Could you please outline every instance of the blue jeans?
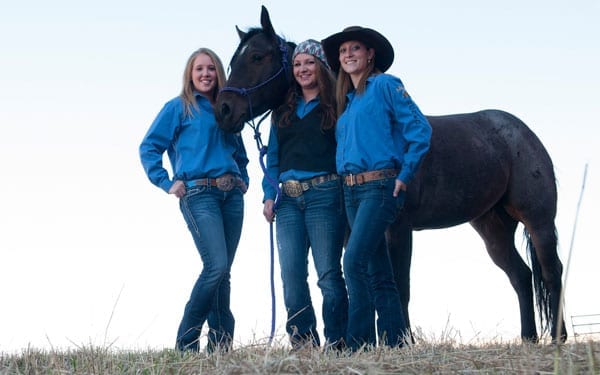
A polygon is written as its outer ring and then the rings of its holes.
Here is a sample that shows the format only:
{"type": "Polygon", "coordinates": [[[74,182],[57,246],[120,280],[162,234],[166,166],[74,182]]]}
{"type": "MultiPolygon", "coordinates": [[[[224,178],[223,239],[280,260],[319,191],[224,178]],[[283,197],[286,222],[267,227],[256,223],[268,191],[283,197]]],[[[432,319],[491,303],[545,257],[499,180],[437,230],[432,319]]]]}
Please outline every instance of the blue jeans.
{"type": "Polygon", "coordinates": [[[323,297],[322,316],[324,324],[324,334],[328,345],[338,345],[344,341],[346,335],[348,302],[346,288],[341,269],[341,258],[346,224],[342,199],[341,183],[337,180],[325,182],[311,188],[298,197],[293,198],[283,194],[277,210],[276,222],[279,257],[284,293],[284,300],[288,316],[286,326],[293,348],[306,344],[320,346],[315,314],[307,281],[308,273],[308,252],[310,247],[318,278],[318,284],[323,297]]]}
{"type": "Polygon", "coordinates": [[[226,350],[230,347],[234,332],[235,321],[230,308],[230,272],[236,250],[240,239],[243,220],[244,204],[242,191],[236,188],[226,193],[215,187],[200,186],[188,189],[184,197],[180,198],[180,208],[202,260],[203,268],[193,288],[177,333],[176,348],[180,350],[199,350],[199,338],[203,324],[207,320],[209,325],[208,350],[222,348],[226,350]]]}
{"type": "Polygon", "coordinates": [[[375,310],[377,314],[377,332],[380,345],[401,346],[407,330],[401,306],[400,297],[395,284],[385,238],[385,231],[388,225],[393,222],[399,205],[403,204],[404,192],[397,198],[393,197],[395,178],[382,179],[384,180],[373,181],[351,187],[344,185],[344,197],[347,217],[351,230],[343,260],[343,265],[349,298],[349,312],[347,338],[347,345],[354,351],[365,345],[375,345],[375,310]]]}

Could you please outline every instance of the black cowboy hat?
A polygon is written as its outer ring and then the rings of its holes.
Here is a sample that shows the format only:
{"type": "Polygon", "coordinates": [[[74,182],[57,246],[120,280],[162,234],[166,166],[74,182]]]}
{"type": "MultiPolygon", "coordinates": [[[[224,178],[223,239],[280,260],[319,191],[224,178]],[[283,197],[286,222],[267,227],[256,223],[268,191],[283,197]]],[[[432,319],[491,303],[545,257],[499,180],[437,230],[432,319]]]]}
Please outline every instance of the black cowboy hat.
{"type": "Polygon", "coordinates": [[[375,50],[375,59],[374,64],[381,72],[385,72],[392,64],[394,57],[394,51],[390,42],[381,34],[373,29],[356,26],[345,27],[343,31],[332,35],[321,41],[326,56],[329,64],[333,71],[337,73],[340,67],[339,56],[339,46],[343,43],[350,40],[356,40],[365,44],[366,46],[375,50]]]}

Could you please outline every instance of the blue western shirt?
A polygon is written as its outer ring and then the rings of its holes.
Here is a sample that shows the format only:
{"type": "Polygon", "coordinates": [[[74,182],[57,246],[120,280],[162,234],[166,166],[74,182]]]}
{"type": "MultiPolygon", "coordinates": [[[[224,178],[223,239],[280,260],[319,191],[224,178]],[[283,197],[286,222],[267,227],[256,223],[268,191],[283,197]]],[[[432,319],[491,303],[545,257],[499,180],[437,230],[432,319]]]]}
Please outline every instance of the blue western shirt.
{"type": "Polygon", "coordinates": [[[428,152],[431,133],[431,126],[406,91],[400,79],[388,74],[379,74],[368,78],[365,91],[359,95],[352,91],[348,93],[348,104],[338,120],[336,130],[337,147],[336,152],[336,165],[338,174],[345,175],[390,168],[401,169],[397,179],[409,184],[414,176],[424,155],[428,152]]]}
{"type": "Polygon", "coordinates": [[[240,134],[226,133],[219,128],[215,119],[213,109],[208,99],[198,93],[194,93],[199,107],[194,109],[191,117],[185,114],[184,104],[181,98],[177,97],[167,102],[157,116],[147,132],[139,148],[140,158],[147,175],[152,183],[168,192],[175,180],[188,181],[201,178],[215,178],[226,173],[232,173],[239,176],[248,184],[249,178],[247,171],[248,160],[245,148],[240,134]],[[163,166],[162,159],[166,150],[173,172],[173,179],[169,179],[169,174],[163,166]]]}

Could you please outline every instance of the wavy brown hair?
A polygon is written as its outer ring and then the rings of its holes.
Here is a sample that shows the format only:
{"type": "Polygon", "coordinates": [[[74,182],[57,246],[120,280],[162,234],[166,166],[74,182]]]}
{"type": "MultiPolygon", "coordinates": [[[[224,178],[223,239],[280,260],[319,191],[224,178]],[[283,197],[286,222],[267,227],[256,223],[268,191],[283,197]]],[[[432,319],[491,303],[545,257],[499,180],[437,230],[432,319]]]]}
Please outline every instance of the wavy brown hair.
{"type": "MultiPolygon", "coordinates": [[[[335,95],[335,78],[333,74],[319,59],[315,57],[315,61],[318,67],[316,74],[317,83],[319,90],[319,105],[322,112],[321,127],[322,131],[334,128],[336,124],[337,118],[335,95]]],[[[298,97],[302,95],[302,91],[300,85],[294,80],[287,93],[284,103],[274,111],[274,121],[277,121],[279,127],[286,127],[291,125],[291,117],[295,114],[297,105],[298,97]]]]}
{"type": "Polygon", "coordinates": [[[204,54],[211,58],[212,61],[215,66],[217,75],[217,84],[213,91],[211,101],[214,102],[220,90],[225,85],[226,77],[224,67],[220,59],[216,53],[210,49],[202,47],[192,53],[188,59],[184,70],[183,79],[183,86],[180,95],[184,103],[185,112],[186,116],[193,116],[193,108],[198,109],[197,103],[194,94],[194,87],[192,77],[193,64],[196,57],[201,54],[204,54]]]}

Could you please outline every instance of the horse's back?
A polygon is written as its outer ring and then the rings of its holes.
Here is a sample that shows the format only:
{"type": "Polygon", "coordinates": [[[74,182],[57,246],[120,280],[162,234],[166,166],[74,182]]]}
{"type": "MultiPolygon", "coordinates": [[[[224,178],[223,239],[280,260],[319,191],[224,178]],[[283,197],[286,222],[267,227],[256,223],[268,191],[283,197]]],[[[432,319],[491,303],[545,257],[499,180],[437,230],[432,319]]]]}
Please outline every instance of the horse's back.
{"type": "Polygon", "coordinates": [[[534,133],[518,118],[506,112],[497,110],[485,110],[481,112],[427,117],[432,127],[432,135],[430,148],[414,181],[410,184],[405,207],[414,230],[444,228],[468,222],[488,211],[497,204],[503,204],[508,207],[511,214],[521,215],[532,200],[541,200],[556,207],[556,192],[552,163],[544,147],[534,133]],[[539,189],[551,189],[548,193],[541,193],[539,189]]]}

